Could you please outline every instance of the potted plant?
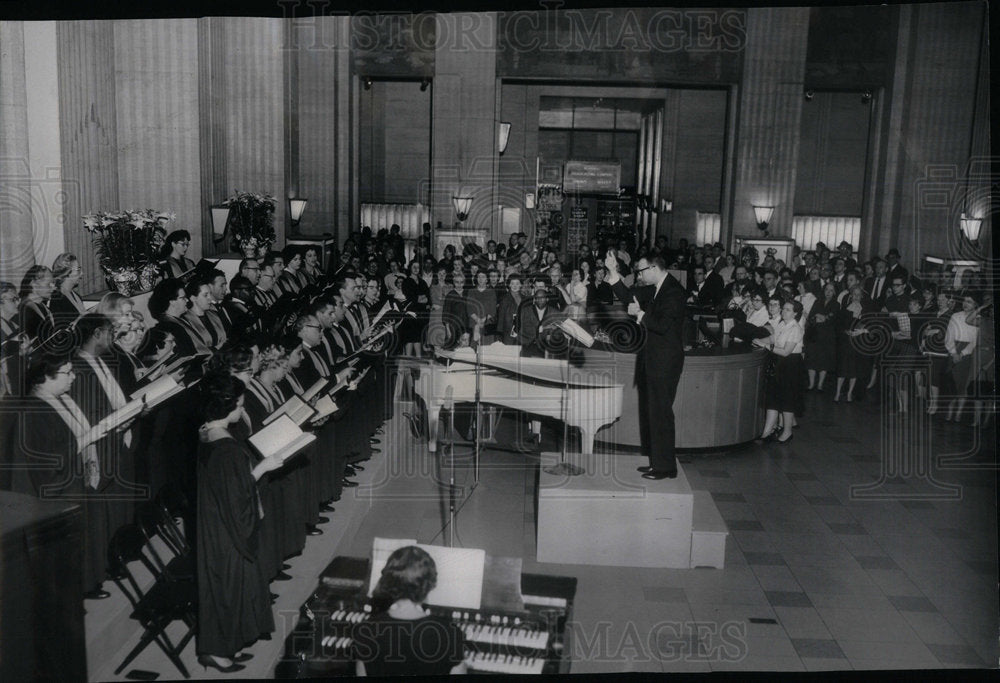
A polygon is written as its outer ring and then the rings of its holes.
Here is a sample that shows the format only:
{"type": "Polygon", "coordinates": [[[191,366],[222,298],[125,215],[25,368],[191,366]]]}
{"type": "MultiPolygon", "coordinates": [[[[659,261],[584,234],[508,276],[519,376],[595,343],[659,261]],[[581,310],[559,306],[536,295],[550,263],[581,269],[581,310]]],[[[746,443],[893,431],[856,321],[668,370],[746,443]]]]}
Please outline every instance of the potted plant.
{"type": "Polygon", "coordinates": [[[113,212],[98,212],[83,216],[84,227],[92,234],[99,265],[104,272],[109,288],[126,295],[153,288],[158,274],[156,262],[157,256],[164,243],[166,232],[164,225],[174,218],[174,214],[148,209],[134,210],[130,209],[113,212]]]}
{"type": "Polygon", "coordinates": [[[246,258],[255,258],[261,252],[266,252],[276,239],[274,227],[275,198],[267,193],[237,192],[223,203],[231,208],[230,223],[232,231],[232,245],[235,250],[242,252],[246,258]]]}

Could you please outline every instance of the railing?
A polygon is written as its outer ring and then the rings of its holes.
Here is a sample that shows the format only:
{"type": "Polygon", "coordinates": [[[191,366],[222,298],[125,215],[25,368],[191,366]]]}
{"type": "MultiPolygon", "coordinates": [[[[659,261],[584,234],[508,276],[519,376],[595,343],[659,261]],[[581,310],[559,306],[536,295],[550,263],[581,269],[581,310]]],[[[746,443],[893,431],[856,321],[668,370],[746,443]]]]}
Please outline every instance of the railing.
{"type": "Polygon", "coordinates": [[[361,203],[360,225],[371,227],[373,233],[377,233],[379,229],[384,228],[388,230],[395,224],[400,226],[400,234],[405,238],[417,239],[421,234],[423,224],[430,222],[430,208],[421,204],[385,204],[361,203]]]}
{"type": "Polygon", "coordinates": [[[822,241],[830,249],[835,251],[841,242],[845,241],[852,245],[852,251],[858,251],[861,226],[861,217],[847,216],[793,216],[791,236],[803,251],[810,251],[815,249],[817,243],[822,241]]]}

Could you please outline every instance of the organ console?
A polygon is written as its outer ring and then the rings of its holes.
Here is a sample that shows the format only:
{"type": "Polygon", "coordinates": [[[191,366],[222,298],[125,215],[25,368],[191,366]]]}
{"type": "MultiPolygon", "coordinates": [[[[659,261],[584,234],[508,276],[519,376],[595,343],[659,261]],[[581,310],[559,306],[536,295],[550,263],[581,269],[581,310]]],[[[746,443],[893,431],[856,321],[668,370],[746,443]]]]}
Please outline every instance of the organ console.
{"type": "MultiPolygon", "coordinates": [[[[473,673],[550,674],[570,672],[570,633],[565,628],[571,618],[576,589],[576,578],[525,573],[520,575],[520,591],[523,609],[483,604],[480,609],[457,608],[430,605],[431,614],[448,619],[459,627],[465,635],[466,663],[473,673]]],[[[340,557],[334,559],[321,576],[318,587],[302,607],[296,627],[285,641],[285,652],[276,669],[276,678],[300,678],[354,674],[352,625],[371,618],[373,607],[365,591],[372,561],[364,558],[340,557]]]]}
{"type": "MultiPolygon", "coordinates": [[[[581,453],[593,453],[594,433],[621,417],[623,384],[616,380],[616,367],[612,364],[593,364],[577,367],[562,359],[528,358],[511,355],[511,350],[519,351],[517,346],[491,345],[480,349],[480,401],[484,403],[503,406],[558,419],[581,431],[581,453]]],[[[440,411],[444,404],[447,390],[451,388],[453,402],[472,402],[476,400],[476,353],[470,349],[459,349],[454,351],[439,351],[438,356],[452,363],[446,366],[430,361],[420,367],[420,376],[414,382],[414,391],[427,404],[429,451],[435,452],[440,411]]]]}

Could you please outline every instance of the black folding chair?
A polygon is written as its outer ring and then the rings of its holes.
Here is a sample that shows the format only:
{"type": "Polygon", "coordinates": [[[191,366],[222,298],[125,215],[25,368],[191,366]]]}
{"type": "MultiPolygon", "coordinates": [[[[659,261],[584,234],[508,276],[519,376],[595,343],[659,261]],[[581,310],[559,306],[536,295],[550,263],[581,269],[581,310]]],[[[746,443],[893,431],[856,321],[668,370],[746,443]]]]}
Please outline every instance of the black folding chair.
{"type": "Polygon", "coordinates": [[[173,579],[157,567],[157,563],[151,557],[151,550],[147,537],[137,524],[123,526],[112,538],[110,551],[112,559],[118,566],[118,578],[114,579],[133,607],[131,615],[144,629],[140,640],[114,672],[119,675],[151,642],[155,642],[186,679],[190,677],[179,655],[194,636],[197,624],[197,591],[194,579],[173,579]],[[137,562],[150,571],[155,581],[148,590],[143,590],[130,565],[137,562]],[[188,630],[175,646],[165,629],[176,620],[187,624],[188,630]]]}

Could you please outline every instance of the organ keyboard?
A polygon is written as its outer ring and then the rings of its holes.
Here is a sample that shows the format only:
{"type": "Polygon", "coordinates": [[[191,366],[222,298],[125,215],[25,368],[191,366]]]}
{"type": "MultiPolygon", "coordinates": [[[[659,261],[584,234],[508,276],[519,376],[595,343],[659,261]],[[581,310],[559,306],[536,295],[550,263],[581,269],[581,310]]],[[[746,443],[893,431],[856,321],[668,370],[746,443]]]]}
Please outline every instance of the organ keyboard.
{"type": "MultiPolygon", "coordinates": [[[[556,418],[581,431],[581,453],[593,453],[594,433],[621,417],[623,385],[615,380],[615,368],[611,366],[575,367],[560,359],[526,358],[497,353],[491,346],[480,351],[479,394],[481,403],[505,406],[530,413],[556,418]]],[[[454,362],[448,366],[428,362],[420,368],[420,375],[414,382],[414,392],[422,398],[427,407],[428,425],[428,446],[431,453],[436,450],[439,417],[449,389],[454,403],[476,401],[476,355],[467,348],[451,352],[438,352],[441,356],[454,362]]]]}
{"type": "MultiPolygon", "coordinates": [[[[477,610],[430,606],[428,611],[437,616],[447,618],[461,629],[465,636],[466,662],[472,672],[526,674],[568,673],[570,664],[566,625],[570,619],[576,586],[576,578],[529,574],[521,574],[521,583],[525,609],[521,611],[485,608],[477,610]]],[[[373,608],[365,592],[369,561],[365,559],[337,557],[324,574],[316,590],[302,607],[296,629],[286,638],[285,653],[276,670],[276,678],[297,678],[354,674],[351,634],[353,625],[367,620],[373,615],[373,608]]]]}

